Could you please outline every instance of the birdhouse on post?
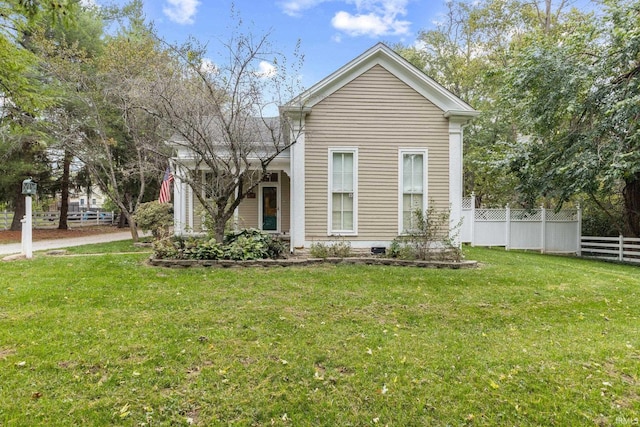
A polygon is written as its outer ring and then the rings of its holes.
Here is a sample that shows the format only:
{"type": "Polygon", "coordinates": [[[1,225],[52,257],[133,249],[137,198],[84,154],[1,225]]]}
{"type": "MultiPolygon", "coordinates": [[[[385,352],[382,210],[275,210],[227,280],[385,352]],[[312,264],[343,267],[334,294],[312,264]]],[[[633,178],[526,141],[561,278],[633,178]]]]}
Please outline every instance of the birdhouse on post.
{"type": "Polygon", "coordinates": [[[22,183],[22,194],[26,196],[32,196],[36,195],[37,189],[37,183],[32,180],[31,178],[26,178],[22,183]]]}

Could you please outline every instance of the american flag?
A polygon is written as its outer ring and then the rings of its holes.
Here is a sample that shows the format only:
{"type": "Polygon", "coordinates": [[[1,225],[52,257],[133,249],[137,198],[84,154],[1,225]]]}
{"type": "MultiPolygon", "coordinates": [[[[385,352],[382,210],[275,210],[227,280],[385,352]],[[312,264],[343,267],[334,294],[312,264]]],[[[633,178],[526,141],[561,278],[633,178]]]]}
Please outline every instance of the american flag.
{"type": "Polygon", "coordinates": [[[162,181],[159,198],[159,203],[166,203],[170,202],[171,198],[171,183],[173,182],[174,178],[171,172],[169,167],[167,167],[162,181]]]}

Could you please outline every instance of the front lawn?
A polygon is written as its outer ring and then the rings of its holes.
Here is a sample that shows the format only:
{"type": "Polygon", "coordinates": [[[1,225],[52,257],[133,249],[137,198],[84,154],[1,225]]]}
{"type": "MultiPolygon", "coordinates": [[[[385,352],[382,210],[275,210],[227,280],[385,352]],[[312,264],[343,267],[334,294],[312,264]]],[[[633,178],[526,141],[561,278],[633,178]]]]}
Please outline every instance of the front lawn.
{"type": "Polygon", "coordinates": [[[308,268],[172,270],[145,266],[146,253],[55,257],[36,256],[35,260],[0,263],[0,426],[58,425],[327,425],[451,426],[472,425],[633,425],[640,412],[640,268],[527,253],[473,248],[465,250],[466,257],[483,263],[476,270],[427,270],[416,268],[360,266],[327,266],[308,268]]]}

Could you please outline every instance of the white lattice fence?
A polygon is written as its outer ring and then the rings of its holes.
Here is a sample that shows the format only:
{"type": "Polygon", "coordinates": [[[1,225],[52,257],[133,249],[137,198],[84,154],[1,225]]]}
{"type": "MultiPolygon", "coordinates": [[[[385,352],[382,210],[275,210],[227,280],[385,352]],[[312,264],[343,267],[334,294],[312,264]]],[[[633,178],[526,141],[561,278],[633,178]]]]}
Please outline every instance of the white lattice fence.
{"type": "Polygon", "coordinates": [[[562,210],[558,212],[542,208],[538,209],[511,209],[507,206],[503,209],[483,209],[475,208],[475,201],[473,197],[463,199],[461,241],[477,246],[503,246],[507,249],[524,249],[539,250],[543,252],[576,253],[580,250],[581,215],[580,209],[562,210]]]}

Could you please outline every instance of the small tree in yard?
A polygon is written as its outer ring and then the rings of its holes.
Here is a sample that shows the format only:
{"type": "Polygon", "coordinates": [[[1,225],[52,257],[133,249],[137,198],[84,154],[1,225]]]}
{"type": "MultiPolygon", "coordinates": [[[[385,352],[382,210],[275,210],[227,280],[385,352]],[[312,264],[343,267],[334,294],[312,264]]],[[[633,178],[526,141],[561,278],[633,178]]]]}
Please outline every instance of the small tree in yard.
{"type": "Polygon", "coordinates": [[[271,49],[267,35],[256,37],[241,32],[236,28],[228,42],[222,45],[226,64],[215,64],[204,58],[204,47],[194,41],[173,49],[176,61],[179,65],[173,74],[156,79],[147,88],[141,99],[144,108],[161,122],[173,136],[170,140],[173,149],[191,154],[188,164],[176,159],[177,175],[190,186],[212,223],[214,236],[219,243],[223,241],[225,228],[242,200],[256,187],[266,174],[270,163],[297,141],[291,129],[300,131],[292,116],[271,117],[285,98],[290,99],[300,92],[297,81],[301,57],[295,50],[295,66],[289,66],[283,55],[271,49]],[[206,180],[202,175],[206,170],[206,180]]]}

